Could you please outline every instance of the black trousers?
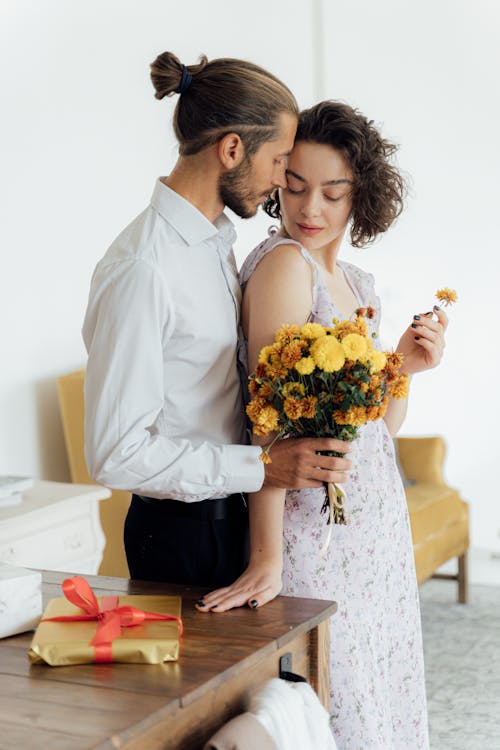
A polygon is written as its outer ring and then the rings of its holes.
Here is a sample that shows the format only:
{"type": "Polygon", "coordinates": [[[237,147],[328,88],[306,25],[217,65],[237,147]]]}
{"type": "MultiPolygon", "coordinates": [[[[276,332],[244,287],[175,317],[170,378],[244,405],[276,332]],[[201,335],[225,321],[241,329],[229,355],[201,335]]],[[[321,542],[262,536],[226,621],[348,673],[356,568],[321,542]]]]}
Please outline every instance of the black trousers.
{"type": "Polygon", "coordinates": [[[248,536],[248,512],[241,496],[232,496],[223,501],[206,500],[199,503],[185,504],[170,500],[154,500],[133,495],[125,522],[124,537],[126,555],[131,578],[135,579],[194,585],[215,588],[229,585],[242,573],[248,562],[249,551],[248,536]],[[222,506],[222,512],[216,513],[216,519],[210,517],[212,508],[222,506]]]}

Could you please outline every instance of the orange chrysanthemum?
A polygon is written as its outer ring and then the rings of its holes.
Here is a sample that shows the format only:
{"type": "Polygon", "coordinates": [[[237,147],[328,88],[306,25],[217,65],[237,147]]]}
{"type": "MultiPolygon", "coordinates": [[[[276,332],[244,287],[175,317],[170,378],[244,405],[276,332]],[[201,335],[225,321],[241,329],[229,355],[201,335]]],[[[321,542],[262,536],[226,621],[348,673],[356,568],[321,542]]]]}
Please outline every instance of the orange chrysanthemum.
{"type": "Polygon", "coordinates": [[[316,415],[316,406],[318,401],[317,397],[313,396],[308,396],[308,397],[301,399],[302,411],[302,417],[308,419],[313,419],[316,415]]]}
{"type": "Polygon", "coordinates": [[[367,419],[366,409],[359,406],[353,406],[346,412],[339,410],[335,410],[333,413],[333,418],[337,424],[344,425],[361,426],[366,423],[367,419]]]}
{"type": "Polygon", "coordinates": [[[284,347],[294,339],[300,337],[300,331],[299,327],[295,324],[284,324],[276,331],[275,338],[275,342],[284,347]]]}
{"type": "Polygon", "coordinates": [[[436,295],[437,299],[442,302],[447,306],[456,302],[458,298],[456,291],[448,288],[437,289],[436,295]]]}
{"type": "Polygon", "coordinates": [[[403,374],[393,383],[389,387],[388,392],[391,397],[397,399],[407,398],[409,391],[409,379],[407,374],[403,374]]]}
{"type": "Polygon", "coordinates": [[[358,327],[355,322],[349,321],[342,321],[335,326],[334,331],[335,336],[342,340],[342,338],[348,334],[353,333],[359,333],[358,327]]]}
{"type": "Polygon", "coordinates": [[[287,397],[284,401],[283,405],[284,411],[287,417],[292,420],[298,420],[302,415],[302,407],[301,400],[298,400],[292,397],[287,397]]]}
{"type": "Polygon", "coordinates": [[[303,350],[307,348],[307,344],[305,341],[293,340],[285,346],[281,354],[281,361],[287,368],[291,369],[302,357],[303,350]]]}

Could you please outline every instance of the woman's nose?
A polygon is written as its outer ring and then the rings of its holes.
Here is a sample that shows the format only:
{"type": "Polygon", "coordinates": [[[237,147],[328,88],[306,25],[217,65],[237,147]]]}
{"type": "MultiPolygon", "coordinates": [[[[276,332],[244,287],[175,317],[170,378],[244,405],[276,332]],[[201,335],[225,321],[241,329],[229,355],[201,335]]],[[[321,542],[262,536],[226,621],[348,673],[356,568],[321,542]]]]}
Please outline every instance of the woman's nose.
{"type": "Polygon", "coordinates": [[[319,200],[312,194],[308,194],[310,195],[305,196],[300,209],[302,214],[307,217],[319,216],[320,211],[319,200]]]}

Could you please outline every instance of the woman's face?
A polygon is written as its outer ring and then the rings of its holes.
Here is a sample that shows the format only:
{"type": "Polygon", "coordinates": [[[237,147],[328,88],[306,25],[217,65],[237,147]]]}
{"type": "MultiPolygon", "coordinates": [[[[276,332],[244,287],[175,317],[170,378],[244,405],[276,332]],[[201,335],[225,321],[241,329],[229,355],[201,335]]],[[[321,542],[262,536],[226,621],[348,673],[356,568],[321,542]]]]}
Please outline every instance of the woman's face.
{"type": "Polygon", "coordinates": [[[283,226],[289,236],[310,250],[321,248],[333,242],[340,242],[348,222],[352,210],[351,192],[353,181],[353,175],[348,163],[341,152],[329,146],[310,142],[297,142],[288,158],[288,166],[286,171],[287,187],[280,190],[279,196],[283,226]]]}

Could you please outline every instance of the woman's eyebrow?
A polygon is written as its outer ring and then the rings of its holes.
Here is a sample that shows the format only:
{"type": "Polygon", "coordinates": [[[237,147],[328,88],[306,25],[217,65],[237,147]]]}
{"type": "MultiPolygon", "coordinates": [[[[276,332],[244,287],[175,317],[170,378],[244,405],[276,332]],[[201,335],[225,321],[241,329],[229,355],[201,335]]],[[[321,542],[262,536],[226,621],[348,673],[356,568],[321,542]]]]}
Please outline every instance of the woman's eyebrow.
{"type": "MultiPolygon", "coordinates": [[[[321,183],[322,186],[336,185],[341,184],[353,184],[353,181],[346,178],[342,178],[340,179],[336,179],[328,181],[321,183]]],[[[286,169],[286,174],[292,176],[301,182],[306,183],[305,179],[297,173],[290,169],[286,169]]]]}

